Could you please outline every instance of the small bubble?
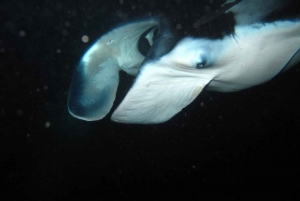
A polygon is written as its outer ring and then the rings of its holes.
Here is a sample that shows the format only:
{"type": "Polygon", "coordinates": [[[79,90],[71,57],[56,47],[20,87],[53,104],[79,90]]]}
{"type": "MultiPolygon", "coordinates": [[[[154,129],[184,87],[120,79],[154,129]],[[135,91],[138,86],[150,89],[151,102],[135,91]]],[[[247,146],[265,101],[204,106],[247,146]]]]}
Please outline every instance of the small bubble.
{"type": "Polygon", "coordinates": [[[63,9],[62,8],[62,4],[61,3],[57,3],[56,5],[56,9],[59,10],[63,9]]]}
{"type": "Polygon", "coordinates": [[[210,12],[211,11],[211,7],[210,6],[206,6],[205,8],[206,12],[210,12]]]}
{"type": "Polygon", "coordinates": [[[61,50],[59,49],[58,48],[56,52],[58,53],[61,53],[61,50]]]}
{"type": "Polygon", "coordinates": [[[17,116],[22,116],[23,115],[23,111],[20,109],[18,110],[17,110],[16,114],[17,112],[17,116]]]}
{"type": "Polygon", "coordinates": [[[1,109],[1,114],[2,116],[5,115],[5,110],[3,109],[1,109]]]}
{"type": "Polygon", "coordinates": [[[62,33],[63,36],[67,36],[68,35],[68,31],[67,30],[63,30],[62,33]]]}
{"type": "Polygon", "coordinates": [[[26,32],[23,30],[22,29],[19,33],[19,36],[23,37],[26,36],[26,32]]]}
{"type": "Polygon", "coordinates": [[[49,128],[51,124],[48,120],[45,124],[45,128],[49,128]]]}
{"type": "Polygon", "coordinates": [[[87,21],[83,21],[83,25],[86,29],[88,25],[87,21]]]}
{"type": "Polygon", "coordinates": [[[120,17],[121,17],[123,13],[122,12],[121,10],[117,10],[116,13],[117,16],[120,17]]]}
{"type": "Polygon", "coordinates": [[[26,137],[29,138],[30,136],[29,132],[28,134],[27,132],[26,137]]]}
{"type": "Polygon", "coordinates": [[[200,105],[202,108],[204,106],[204,102],[201,102],[200,105]]]}
{"type": "Polygon", "coordinates": [[[81,38],[84,43],[87,43],[89,41],[89,37],[85,35],[83,36],[81,37],[83,38],[81,38]]]}
{"type": "Polygon", "coordinates": [[[71,12],[71,14],[74,18],[77,14],[77,10],[73,9],[71,12]]]}
{"type": "Polygon", "coordinates": [[[15,26],[13,22],[9,21],[8,20],[5,24],[6,27],[10,29],[13,29],[15,26]]]}
{"type": "Polygon", "coordinates": [[[38,88],[35,90],[38,92],[40,92],[40,89],[38,88]]]}
{"type": "Polygon", "coordinates": [[[177,30],[182,29],[182,25],[181,24],[177,24],[176,27],[176,29],[179,29],[177,30]]]}
{"type": "Polygon", "coordinates": [[[119,0],[119,3],[122,4],[124,3],[124,0],[119,0]]]}
{"type": "Polygon", "coordinates": [[[121,18],[124,22],[128,17],[127,14],[123,14],[121,17],[121,18]]]}
{"type": "Polygon", "coordinates": [[[133,11],[136,7],[135,5],[132,5],[132,6],[133,11]]]}
{"type": "Polygon", "coordinates": [[[64,23],[66,27],[69,27],[70,26],[70,22],[68,21],[67,21],[64,23]]]}
{"type": "Polygon", "coordinates": [[[223,117],[221,116],[219,116],[220,121],[223,117]]]}

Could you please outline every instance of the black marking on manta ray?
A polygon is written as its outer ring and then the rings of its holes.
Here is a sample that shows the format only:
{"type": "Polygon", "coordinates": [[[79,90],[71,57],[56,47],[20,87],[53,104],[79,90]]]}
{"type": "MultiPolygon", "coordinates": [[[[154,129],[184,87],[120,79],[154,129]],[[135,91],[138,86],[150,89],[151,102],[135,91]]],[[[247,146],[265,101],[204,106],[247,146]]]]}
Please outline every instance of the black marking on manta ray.
{"type": "Polygon", "coordinates": [[[237,0],[234,2],[232,2],[221,5],[221,7],[215,11],[212,11],[203,16],[198,20],[195,23],[196,29],[199,29],[199,26],[203,24],[207,23],[213,20],[223,14],[228,10],[234,6],[235,5],[241,2],[243,0],[237,0]]]}
{"type": "Polygon", "coordinates": [[[271,22],[283,20],[294,20],[298,18],[300,13],[300,8],[299,10],[300,2],[299,0],[286,0],[288,3],[276,9],[265,17],[263,19],[264,22],[271,22]]]}
{"type": "MultiPolygon", "coordinates": [[[[217,35],[213,36],[211,33],[203,36],[204,38],[217,39],[222,39],[227,36],[234,34],[235,29],[234,28],[237,24],[234,12],[226,12],[233,7],[244,0],[236,1],[221,5],[217,11],[213,11],[205,15],[199,19],[196,23],[195,34],[192,30],[189,34],[190,35],[198,37],[202,35],[205,28],[222,29],[220,30],[216,30],[214,31],[222,34],[217,35]]],[[[259,19],[249,23],[248,25],[254,24],[258,24],[260,23],[263,27],[266,23],[270,23],[278,21],[297,21],[300,15],[300,11],[296,5],[300,3],[295,0],[289,0],[286,2],[282,3],[267,15],[259,19]]],[[[209,32],[214,32],[213,30],[209,32]]]]}
{"type": "MultiPolygon", "coordinates": [[[[248,25],[255,29],[259,29],[258,30],[266,26],[267,25],[273,24],[273,25],[277,26],[277,23],[281,21],[286,21],[295,22],[295,23],[300,21],[300,18],[294,18],[296,19],[291,19],[279,20],[271,22],[260,22],[254,23],[250,25],[248,25]]],[[[238,43],[238,42],[236,38],[236,34],[237,33],[233,32],[228,35],[231,37],[238,43]]]]}
{"type": "Polygon", "coordinates": [[[151,45],[147,39],[145,38],[147,35],[148,34],[153,30],[154,30],[153,39],[154,41],[157,34],[157,27],[159,26],[154,26],[152,27],[151,27],[143,33],[140,37],[138,41],[138,49],[140,53],[144,56],[146,56],[147,53],[151,47],[151,45]]]}

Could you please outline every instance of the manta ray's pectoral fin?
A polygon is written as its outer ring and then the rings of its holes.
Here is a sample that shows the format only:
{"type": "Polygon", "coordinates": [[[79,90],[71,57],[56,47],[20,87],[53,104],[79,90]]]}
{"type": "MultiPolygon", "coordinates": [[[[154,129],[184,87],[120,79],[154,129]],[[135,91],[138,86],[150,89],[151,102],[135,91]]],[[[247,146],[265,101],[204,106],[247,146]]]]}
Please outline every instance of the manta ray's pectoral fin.
{"type": "Polygon", "coordinates": [[[115,61],[109,60],[94,68],[95,68],[93,73],[88,73],[84,72],[85,65],[84,62],[81,62],[74,73],[71,85],[69,90],[68,101],[68,108],[70,113],[75,117],[80,119],[89,121],[101,119],[109,112],[111,108],[114,101],[119,81],[119,68],[115,61]]]}
{"type": "Polygon", "coordinates": [[[143,68],[133,86],[124,99],[112,115],[111,119],[116,122],[123,123],[146,124],[150,124],[163,123],[171,118],[189,104],[200,94],[203,89],[211,80],[213,76],[206,75],[200,76],[191,71],[175,68],[172,65],[168,66],[158,61],[158,62],[146,64],[143,68]]]}
{"type": "Polygon", "coordinates": [[[114,102],[119,81],[119,71],[123,70],[131,75],[136,75],[139,69],[140,65],[144,59],[144,55],[153,43],[154,31],[158,24],[156,19],[152,18],[146,20],[127,24],[119,27],[104,35],[86,52],[76,69],[73,75],[72,82],[69,90],[68,99],[68,107],[70,114],[79,119],[90,121],[102,119],[110,110],[114,102]]]}

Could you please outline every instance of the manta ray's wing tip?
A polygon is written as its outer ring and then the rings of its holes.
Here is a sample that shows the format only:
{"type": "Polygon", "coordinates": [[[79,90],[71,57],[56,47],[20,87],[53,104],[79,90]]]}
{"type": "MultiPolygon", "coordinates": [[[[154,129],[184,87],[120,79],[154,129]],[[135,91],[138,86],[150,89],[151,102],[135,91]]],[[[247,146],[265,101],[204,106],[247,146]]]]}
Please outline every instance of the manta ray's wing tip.
{"type": "Polygon", "coordinates": [[[68,108],[71,115],[77,118],[89,121],[103,119],[110,110],[114,102],[119,81],[119,72],[121,69],[132,75],[136,75],[139,67],[144,58],[139,49],[141,43],[140,38],[144,38],[151,46],[153,42],[154,32],[157,23],[157,19],[149,18],[150,19],[138,22],[128,23],[117,27],[102,36],[84,55],[81,61],[74,72],[72,82],[69,90],[68,101],[68,108]]]}
{"type": "Polygon", "coordinates": [[[104,66],[100,67],[97,62],[88,62],[90,63],[81,62],[77,67],[73,75],[72,82],[69,90],[68,99],[68,109],[70,114],[75,117],[83,120],[90,121],[98,120],[103,118],[110,110],[113,104],[115,97],[119,81],[119,74],[118,76],[119,69],[116,65],[111,62],[106,61],[99,64],[104,66]]]}

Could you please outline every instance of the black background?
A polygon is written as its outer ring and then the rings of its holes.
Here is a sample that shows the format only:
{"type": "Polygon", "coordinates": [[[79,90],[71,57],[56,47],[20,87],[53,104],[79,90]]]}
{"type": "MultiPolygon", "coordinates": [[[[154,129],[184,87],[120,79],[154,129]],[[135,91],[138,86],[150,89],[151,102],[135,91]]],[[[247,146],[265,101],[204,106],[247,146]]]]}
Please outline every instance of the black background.
{"type": "MultiPolygon", "coordinates": [[[[204,91],[194,102],[169,121],[158,125],[134,125],[118,124],[110,121],[110,114],[101,121],[87,122],[73,118],[67,111],[66,101],[73,70],[88,47],[102,34],[121,22],[157,14],[163,13],[175,25],[179,22],[183,28],[177,31],[183,33],[193,29],[193,23],[209,9],[217,8],[224,1],[168,1],[124,0],[123,5],[117,0],[58,1],[54,0],[32,1],[11,0],[0,2],[0,110],[0,168],[0,196],[4,196],[8,200],[60,200],[64,199],[83,200],[124,198],[157,200],[169,198],[180,200],[188,198],[204,198],[208,196],[214,198],[268,198],[285,199],[299,197],[297,182],[299,178],[299,127],[300,123],[299,110],[299,87],[300,69],[299,65],[265,84],[236,93],[221,93],[204,91]],[[82,35],[89,35],[89,42],[84,44],[81,40],[82,35]],[[48,121],[50,127],[45,126],[48,121]]],[[[202,27],[199,34],[207,35],[221,32],[228,21],[221,17],[202,27]]],[[[116,101],[113,109],[119,104],[132,83],[132,77],[122,73],[116,101]]]]}

